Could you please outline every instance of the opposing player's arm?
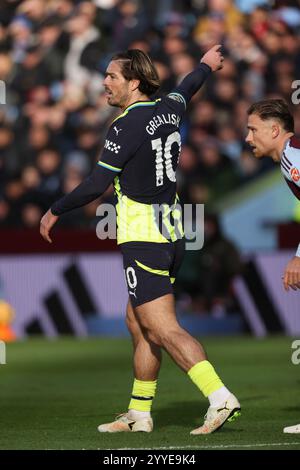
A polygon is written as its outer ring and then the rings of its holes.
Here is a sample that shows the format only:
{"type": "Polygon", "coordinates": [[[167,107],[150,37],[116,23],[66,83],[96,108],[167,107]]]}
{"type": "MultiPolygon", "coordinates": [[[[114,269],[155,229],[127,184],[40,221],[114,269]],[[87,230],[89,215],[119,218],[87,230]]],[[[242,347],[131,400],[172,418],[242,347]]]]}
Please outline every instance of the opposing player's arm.
{"type": "Polygon", "coordinates": [[[285,269],[284,275],[283,278],[283,282],[285,290],[288,291],[290,287],[294,290],[300,289],[300,243],[299,245],[296,254],[288,263],[285,269]]]}
{"type": "MultiPolygon", "coordinates": [[[[294,290],[300,289],[300,244],[299,244],[295,255],[288,263],[285,269],[283,277],[283,284],[286,291],[288,291],[290,287],[294,290]]],[[[288,185],[295,196],[300,201],[300,180],[297,179],[289,180],[288,175],[284,174],[284,177],[288,185]]],[[[287,162],[294,167],[289,172],[289,176],[292,177],[291,171],[296,169],[299,171],[298,162],[296,161],[291,164],[292,159],[287,162]]],[[[284,154],[284,161],[286,165],[286,157],[284,154]]]]}
{"type": "Polygon", "coordinates": [[[199,90],[211,72],[217,71],[222,68],[222,64],[224,59],[220,50],[222,45],[215,45],[202,57],[201,62],[197,68],[192,72],[186,76],[183,80],[172,92],[168,94],[168,97],[182,104],[181,105],[182,111],[184,111],[188,103],[191,99],[194,94],[199,90]]]}

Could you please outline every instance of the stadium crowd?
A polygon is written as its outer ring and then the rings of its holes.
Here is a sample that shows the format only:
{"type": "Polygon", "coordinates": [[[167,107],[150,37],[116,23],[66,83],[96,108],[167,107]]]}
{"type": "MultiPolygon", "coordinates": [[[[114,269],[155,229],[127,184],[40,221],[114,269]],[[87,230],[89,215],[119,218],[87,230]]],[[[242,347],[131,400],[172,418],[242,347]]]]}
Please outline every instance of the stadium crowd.
{"type": "MultiPolygon", "coordinates": [[[[253,101],[269,96],[282,96],[291,104],[292,83],[300,74],[300,10],[296,1],[232,0],[158,0],[149,2],[134,0],[97,0],[87,1],[65,0],[2,0],[0,7],[0,80],[6,84],[6,105],[0,105],[0,226],[37,227],[43,213],[55,199],[74,188],[89,173],[99,156],[108,126],[117,111],[107,105],[102,84],[102,79],[111,54],[127,48],[139,48],[149,53],[155,62],[162,82],[161,93],[167,92],[196,65],[204,51],[216,43],[222,44],[226,58],[224,69],[214,75],[193,101],[181,129],[183,142],[178,181],[179,193],[183,202],[204,203],[210,208],[230,191],[269,168],[270,163],[253,159],[244,143],[247,107],[253,101]]],[[[94,226],[97,201],[63,218],[62,225],[94,226]]],[[[300,108],[295,105],[293,111],[297,125],[296,133],[300,131],[300,108]]],[[[107,200],[112,199],[112,189],[103,196],[107,200]]]]}

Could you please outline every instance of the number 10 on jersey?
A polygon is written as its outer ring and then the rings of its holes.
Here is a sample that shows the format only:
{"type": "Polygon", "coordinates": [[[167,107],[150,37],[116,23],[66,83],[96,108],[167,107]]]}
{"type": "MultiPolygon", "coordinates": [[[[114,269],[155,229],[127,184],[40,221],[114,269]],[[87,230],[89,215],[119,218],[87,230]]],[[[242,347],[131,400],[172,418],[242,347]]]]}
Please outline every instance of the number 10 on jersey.
{"type": "Polygon", "coordinates": [[[169,135],[165,143],[164,149],[163,146],[162,139],[160,138],[151,141],[152,149],[156,151],[156,157],[155,161],[156,169],[156,186],[162,186],[164,182],[164,165],[165,167],[165,171],[168,178],[171,182],[176,182],[176,173],[172,166],[172,158],[171,149],[173,144],[175,143],[179,146],[178,153],[178,160],[180,155],[181,145],[181,141],[180,132],[176,131],[169,135]]]}

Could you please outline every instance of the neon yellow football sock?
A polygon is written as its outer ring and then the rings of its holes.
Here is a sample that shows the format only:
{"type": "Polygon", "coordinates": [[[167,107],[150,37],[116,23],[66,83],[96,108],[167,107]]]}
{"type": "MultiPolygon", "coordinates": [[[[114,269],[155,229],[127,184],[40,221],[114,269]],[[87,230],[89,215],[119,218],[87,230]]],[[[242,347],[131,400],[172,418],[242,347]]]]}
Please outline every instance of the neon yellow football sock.
{"type": "Polygon", "coordinates": [[[128,409],[133,409],[137,411],[147,412],[151,412],[152,402],[156,392],[157,380],[153,381],[143,381],[136,379],[134,381],[131,399],[129,405],[128,409]]]}
{"type": "Polygon", "coordinates": [[[209,361],[205,360],[195,364],[187,373],[191,379],[200,390],[206,398],[212,393],[224,386],[221,380],[215,371],[214,368],[209,361]]]}

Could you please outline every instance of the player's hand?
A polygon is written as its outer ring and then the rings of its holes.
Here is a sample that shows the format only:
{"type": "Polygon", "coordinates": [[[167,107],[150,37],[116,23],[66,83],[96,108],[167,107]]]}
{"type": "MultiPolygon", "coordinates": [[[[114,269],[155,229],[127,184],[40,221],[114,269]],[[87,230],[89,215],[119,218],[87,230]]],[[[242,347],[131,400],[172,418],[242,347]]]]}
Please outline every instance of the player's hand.
{"type": "Polygon", "coordinates": [[[50,231],[54,225],[57,221],[59,217],[52,214],[51,210],[49,209],[44,215],[41,220],[40,225],[40,233],[43,238],[50,243],[52,243],[52,241],[49,235],[50,231]]]}
{"type": "Polygon", "coordinates": [[[220,50],[222,46],[220,45],[215,45],[205,53],[201,60],[201,62],[206,64],[211,68],[212,72],[214,72],[222,68],[223,64],[224,58],[220,50]]]}
{"type": "Polygon", "coordinates": [[[290,287],[294,290],[300,289],[300,257],[296,256],[290,260],[287,265],[285,271],[283,278],[283,284],[286,291],[288,291],[290,287]]]}

